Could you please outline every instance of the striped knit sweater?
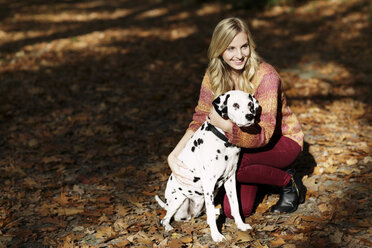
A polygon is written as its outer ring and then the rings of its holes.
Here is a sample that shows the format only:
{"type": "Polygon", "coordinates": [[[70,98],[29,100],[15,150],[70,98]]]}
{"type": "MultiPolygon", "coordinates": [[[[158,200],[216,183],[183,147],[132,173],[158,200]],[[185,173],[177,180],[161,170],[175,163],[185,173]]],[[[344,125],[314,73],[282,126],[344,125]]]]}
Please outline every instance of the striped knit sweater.
{"type": "MultiPolygon", "coordinates": [[[[244,148],[255,148],[262,147],[268,144],[272,138],[282,135],[293,140],[303,147],[303,133],[299,122],[296,117],[287,104],[284,94],[281,88],[281,82],[278,74],[272,66],[262,61],[252,81],[255,89],[254,96],[259,102],[259,104],[262,108],[259,125],[261,129],[254,134],[242,131],[236,124],[233,124],[233,130],[232,134],[226,134],[231,143],[244,148]]],[[[214,96],[211,87],[208,71],[204,77],[202,82],[198,104],[195,109],[192,122],[189,125],[189,129],[195,132],[202,124],[205,120],[211,109],[214,96]]]]}

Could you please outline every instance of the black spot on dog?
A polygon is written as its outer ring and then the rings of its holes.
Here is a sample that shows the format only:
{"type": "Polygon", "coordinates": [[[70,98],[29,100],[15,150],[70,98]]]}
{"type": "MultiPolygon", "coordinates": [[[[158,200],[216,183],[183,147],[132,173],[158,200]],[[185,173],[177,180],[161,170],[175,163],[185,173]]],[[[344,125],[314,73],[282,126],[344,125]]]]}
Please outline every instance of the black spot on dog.
{"type": "Polygon", "coordinates": [[[218,156],[217,154],[215,159],[218,160],[218,156]]]}
{"type": "Polygon", "coordinates": [[[199,181],[200,179],[200,177],[194,177],[193,182],[195,183],[199,181]]]}
{"type": "Polygon", "coordinates": [[[217,148],[217,153],[221,154],[220,153],[222,152],[218,149],[217,148]]]}
{"type": "Polygon", "coordinates": [[[233,106],[235,110],[239,109],[240,107],[241,106],[237,103],[234,103],[233,106]]]}
{"type": "MultiPolygon", "coordinates": [[[[214,102],[216,104],[220,104],[220,97],[219,97],[215,99],[214,102]]],[[[223,96],[223,95],[224,94],[220,95],[223,96]]]]}
{"type": "Polygon", "coordinates": [[[228,160],[228,156],[226,154],[225,158],[226,162],[228,160]]]}
{"type": "Polygon", "coordinates": [[[192,153],[193,152],[195,151],[195,147],[193,146],[191,149],[192,153]]]}
{"type": "Polygon", "coordinates": [[[226,105],[227,105],[227,102],[230,96],[231,95],[227,94],[225,100],[223,104],[226,105]]]}
{"type": "Polygon", "coordinates": [[[204,140],[203,142],[203,139],[199,138],[198,141],[198,145],[203,144],[204,140]]]}
{"type": "Polygon", "coordinates": [[[205,123],[203,123],[201,127],[201,130],[203,130],[205,126],[205,123]]]}
{"type": "Polygon", "coordinates": [[[194,143],[193,143],[195,147],[198,145],[197,140],[194,140],[194,143]]]}
{"type": "Polygon", "coordinates": [[[170,179],[170,181],[173,179],[171,174],[170,179]]]}
{"type": "Polygon", "coordinates": [[[182,188],[181,187],[177,188],[181,191],[182,191],[182,188]]]}
{"type": "Polygon", "coordinates": [[[197,191],[194,192],[198,195],[203,195],[203,194],[197,191]]]}
{"type": "Polygon", "coordinates": [[[223,118],[227,117],[227,106],[225,106],[221,111],[221,115],[223,118]]]}
{"type": "Polygon", "coordinates": [[[188,193],[192,194],[192,191],[190,190],[188,190],[188,193]]]}
{"type": "Polygon", "coordinates": [[[186,221],[188,219],[184,218],[179,219],[182,221],[186,221]]]}

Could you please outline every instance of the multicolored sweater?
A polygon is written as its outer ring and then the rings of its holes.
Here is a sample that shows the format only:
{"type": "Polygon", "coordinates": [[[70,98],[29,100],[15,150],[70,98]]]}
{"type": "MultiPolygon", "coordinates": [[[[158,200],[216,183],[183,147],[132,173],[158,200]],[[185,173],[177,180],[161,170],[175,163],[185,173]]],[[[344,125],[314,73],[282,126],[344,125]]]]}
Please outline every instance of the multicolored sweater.
{"type": "MultiPolygon", "coordinates": [[[[303,147],[303,133],[299,122],[296,117],[287,104],[286,99],[281,87],[281,82],[278,74],[272,66],[262,61],[252,80],[255,89],[254,96],[258,101],[262,109],[259,123],[260,129],[255,134],[249,133],[244,131],[235,124],[233,124],[233,130],[232,134],[226,134],[231,143],[244,148],[258,148],[268,145],[270,141],[282,135],[293,140],[303,147]]],[[[212,102],[214,98],[214,94],[211,89],[211,84],[208,72],[204,76],[202,83],[198,103],[195,109],[193,119],[188,128],[195,132],[204,122],[212,107],[212,102]]]]}

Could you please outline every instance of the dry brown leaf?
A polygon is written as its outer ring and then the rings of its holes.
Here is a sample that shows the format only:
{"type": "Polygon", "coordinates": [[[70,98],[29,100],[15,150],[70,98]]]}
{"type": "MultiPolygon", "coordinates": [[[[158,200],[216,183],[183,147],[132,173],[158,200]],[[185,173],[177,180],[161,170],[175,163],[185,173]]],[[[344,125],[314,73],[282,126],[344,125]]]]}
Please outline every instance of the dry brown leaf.
{"type": "Polygon", "coordinates": [[[55,198],[55,201],[59,203],[62,206],[64,206],[68,204],[69,202],[69,197],[67,197],[67,193],[63,192],[61,192],[59,197],[55,198]]]}
{"type": "Polygon", "coordinates": [[[183,247],[183,243],[179,240],[177,239],[173,239],[169,241],[167,245],[168,245],[169,248],[179,248],[183,247]]]}
{"type": "Polygon", "coordinates": [[[251,237],[250,233],[241,231],[237,231],[236,234],[236,240],[239,242],[249,242],[253,240],[252,235],[251,237]]]}
{"type": "Polygon", "coordinates": [[[57,212],[58,216],[68,216],[84,213],[84,208],[82,205],[81,207],[71,208],[58,208],[56,212],[57,212]]]}
{"type": "Polygon", "coordinates": [[[51,156],[49,157],[44,157],[42,160],[43,163],[48,164],[53,162],[57,162],[61,161],[61,158],[60,158],[56,156],[51,156]]]}
{"type": "Polygon", "coordinates": [[[33,178],[29,177],[28,177],[24,179],[24,183],[25,187],[30,188],[37,188],[39,186],[33,178]]]}
{"type": "Polygon", "coordinates": [[[329,211],[328,205],[324,203],[320,204],[319,203],[318,207],[321,212],[324,213],[329,211]]]}
{"type": "Polygon", "coordinates": [[[280,246],[286,243],[282,238],[279,238],[275,240],[271,240],[270,243],[272,247],[275,247],[280,246]]]}
{"type": "Polygon", "coordinates": [[[277,225],[267,225],[262,229],[265,231],[271,232],[279,228],[279,226],[277,225]]]}
{"type": "Polygon", "coordinates": [[[96,238],[99,239],[103,238],[106,239],[110,239],[116,236],[117,234],[114,229],[110,226],[101,226],[97,231],[95,235],[96,238]]]}

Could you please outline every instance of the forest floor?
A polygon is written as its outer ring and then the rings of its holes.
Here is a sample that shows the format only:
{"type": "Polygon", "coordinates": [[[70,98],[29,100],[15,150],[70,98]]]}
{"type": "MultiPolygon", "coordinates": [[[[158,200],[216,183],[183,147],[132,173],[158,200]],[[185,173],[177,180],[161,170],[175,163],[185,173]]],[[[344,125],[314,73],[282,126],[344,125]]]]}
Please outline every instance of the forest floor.
{"type": "Polygon", "coordinates": [[[369,0],[342,0],[304,1],[299,4],[274,6],[261,10],[236,10],[227,5],[212,3],[198,4],[194,1],[166,1],[144,0],[12,1],[0,0],[0,247],[23,247],[28,248],[51,247],[252,247],[372,247],[372,196],[372,157],[370,151],[372,144],[371,83],[372,73],[372,6],[369,0]],[[304,150],[295,165],[308,189],[306,202],[293,214],[271,214],[269,208],[278,200],[278,193],[271,189],[263,191],[254,213],[245,221],[253,226],[253,231],[239,232],[232,220],[221,220],[221,230],[228,240],[219,244],[212,242],[205,214],[189,222],[174,223],[175,230],[167,234],[158,222],[166,213],[155,202],[154,195],[163,193],[170,170],[165,159],[181,137],[191,119],[198,97],[201,81],[208,61],[206,54],[212,31],[217,22],[227,16],[238,16],[248,21],[255,38],[259,54],[280,72],[289,103],[302,125],[305,135],[304,150]]]}

